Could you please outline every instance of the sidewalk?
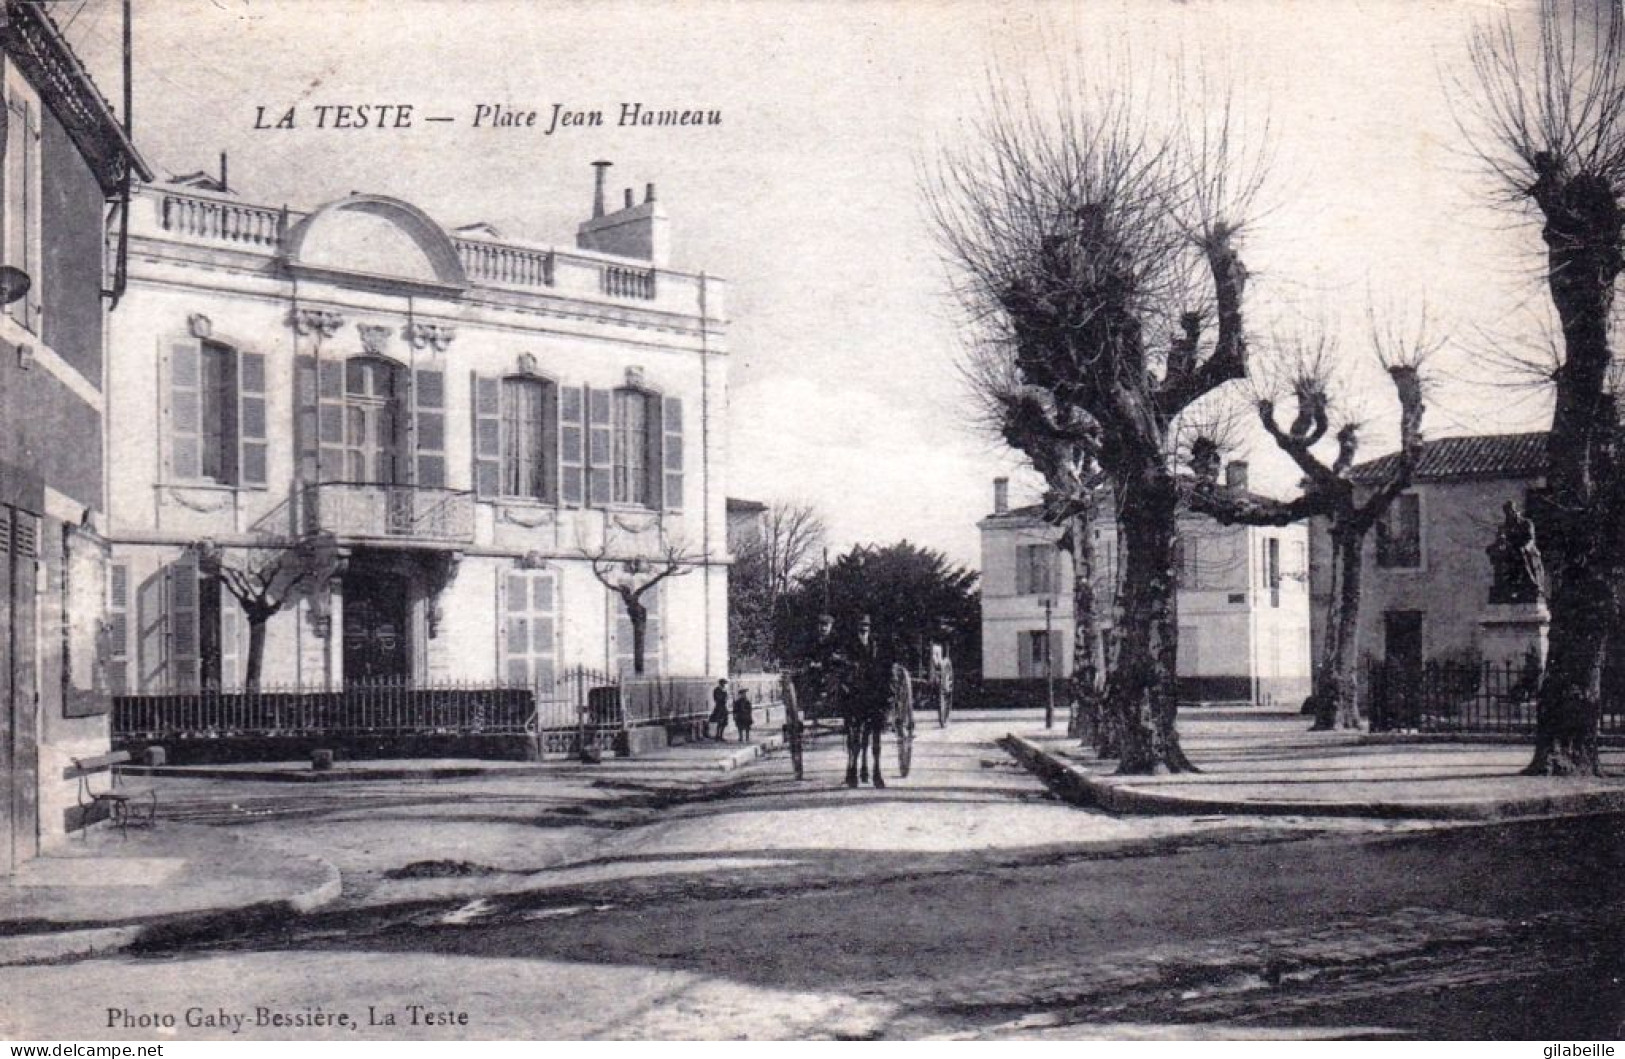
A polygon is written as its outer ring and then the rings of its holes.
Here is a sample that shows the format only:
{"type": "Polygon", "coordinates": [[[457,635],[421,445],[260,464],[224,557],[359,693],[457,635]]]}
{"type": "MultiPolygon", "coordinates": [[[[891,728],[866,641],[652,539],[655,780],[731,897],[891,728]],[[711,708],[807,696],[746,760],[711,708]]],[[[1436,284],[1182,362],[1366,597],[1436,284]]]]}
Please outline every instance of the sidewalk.
{"type": "Polygon", "coordinates": [[[1306,716],[1258,711],[1188,712],[1179,715],[1181,745],[1200,772],[1160,776],[1116,776],[1116,762],[1101,762],[1058,729],[1028,724],[1013,725],[1005,749],[1072,803],[1118,813],[1293,815],[1478,820],[1625,811],[1625,749],[1604,748],[1604,766],[1615,775],[1602,778],[1562,779],[1518,776],[1531,757],[1531,745],[1504,743],[1399,742],[1396,736],[1371,737],[1360,732],[1309,732],[1306,716]]]}
{"type": "MultiPolygon", "coordinates": [[[[60,960],[129,948],[156,931],[180,929],[227,920],[282,916],[313,910],[340,896],[342,882],[339,871],[324,859],[271,849],[222,828],[167,821],[161,793],[156,828],[130,827],[127,836],[104,824],[71,836],[0,881],[0,966],[60,960]]],[[[414,760],[338,762],[331,771],[315,772],[306,761],[130,769],[162,778],[170,790],[197,781],[201,790],[212,780],[291,783],[441,780],[474,777],[532,776],[562,780],[565,791],[581,791],[573,780],[656,778],[705,782],[745,765],[780,745],[779,734],[762,732],[751,744],[703,742],[654,749],[630,758],[604,757],[602,764],[588,765],[572,760],[529,762],[414,760]]]]}

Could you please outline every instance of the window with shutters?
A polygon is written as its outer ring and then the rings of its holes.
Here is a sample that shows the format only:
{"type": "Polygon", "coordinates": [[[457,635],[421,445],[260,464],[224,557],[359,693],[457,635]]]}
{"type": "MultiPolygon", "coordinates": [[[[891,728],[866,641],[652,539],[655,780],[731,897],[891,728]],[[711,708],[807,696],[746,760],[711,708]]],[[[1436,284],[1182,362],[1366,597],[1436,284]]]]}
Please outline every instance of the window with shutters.
{"type": "Polygon", "coordinates": [[[1395,498],[1377,524],[1376,545],[1378,567],[1392,569],[1419,569],[1422,565],[1421,505],[1419,494],[1407,493],[1395,498]]]}
{"type": "Polygon", "coordinates": [[[1058,549],[1051,543],[1017,546],[1017,586],[1016,591],[1018,595],[1050,595],[1056,591],[1058,549]]]}
{"type": "MultiPolygon", "coordinates": [[[[1024,678],[1041,678],[1049,676],[1051,663],[1059,655],[1061,630],[1027,630],[1018,634],[1018,676],[1024,678]]],[[[1057,669],[1056,676],[1061,675],[1057,669]]]]}
{"type": "Polygon", "coordinates": [[[501,602],[503,669],[505,679],[509,684],[550,689],[555,679],[556,650],[557,574],[550,570],[511,570],[505,576],[501,602]]]}
{"type": "Polygon", "coordinates": [[[199,591],[199,571],[195,556],[187,555],[160,568],[142,582],[137,593],[137,643],[140,690],[147,691],[197,690],[200,680],[199,591]]]}
{"type": "Polygon", "coordinates": [[[239,486],[264,486],[267,475],[265,360],[262,354],[241,351],[223,343],[187,339],[176,342],[169,352],[170,385],[171,473],[176,480],[239,486]]]}
{"type": "Polygon", "coordinates": [[[0,197],[4,210],[4,237],[0,244],[4,264],[19,269],[28,275],[32,284],[26,295],[4,306],[3,311],[24,327],[36,332],[40,330],[41,287],[42,283],[41,250],[40,106],[14,69],[6,82],[4,156],[0,169],[0,197]]]}
{"type": "MultiPolygon", "coordinates": [[[[556,502],[559,497],[559,389],[550,381],[532,376],[513,376],[501,379],[475,378],[475,475],[477,492],[485,496],[556,502]]],[[[574,450],[575,475],[574,502],[579,503],[579,417],[577,413],[570,440],[574,450]]],[[[579,390],[568,391],[573,411],[579,412],[579,390]]]]}

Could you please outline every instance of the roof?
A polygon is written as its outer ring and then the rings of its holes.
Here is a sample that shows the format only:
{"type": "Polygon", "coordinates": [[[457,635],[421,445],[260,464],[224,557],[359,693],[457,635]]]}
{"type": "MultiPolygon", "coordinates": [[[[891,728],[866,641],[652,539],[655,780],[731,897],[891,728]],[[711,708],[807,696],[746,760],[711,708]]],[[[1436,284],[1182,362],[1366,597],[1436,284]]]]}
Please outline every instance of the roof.
{"type": "Polygon", "coordinates": [[[126,176],[132,171],[143,179],[151,180],[151,171],[140,157],[125,130],[50,16],[44,10],[44,5],[0,0],[0,48],[15,62],[62,125],[97,178],[104,193],[110,196],[120,189],[126,176]]]}
{"type": "MultiPolygon", "coordinates": [[[[1413,480],[1418,482],[1467,479],[1532,478],[1544,475],[1546,468],[1547,431],[1514,434],[1482,435],[1440,438],[1424,442],[1413,480]]],[[[1397,464],[1399,454],[1393,453],[1353,466],[1349,476],[1356,484],[1373,484],[1387,479],[1397,464]]]]}

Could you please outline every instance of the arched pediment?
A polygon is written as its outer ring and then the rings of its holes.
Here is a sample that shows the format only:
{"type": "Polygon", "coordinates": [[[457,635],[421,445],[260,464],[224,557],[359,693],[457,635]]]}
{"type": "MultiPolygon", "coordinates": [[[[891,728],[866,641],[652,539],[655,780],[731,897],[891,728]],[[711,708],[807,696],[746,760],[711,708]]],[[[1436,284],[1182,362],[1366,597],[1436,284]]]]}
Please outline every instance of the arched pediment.
{"type": "Polygon", "coordinates": [[[332,276],[348,275],[369,279],[460,289],[468,287],[467,277],[451,239],[444,230],[416,206],[394,198],[372,195],[355,195],[326,205],[299,222],[288,235],[287,260],[291,268],[332,276]]]}

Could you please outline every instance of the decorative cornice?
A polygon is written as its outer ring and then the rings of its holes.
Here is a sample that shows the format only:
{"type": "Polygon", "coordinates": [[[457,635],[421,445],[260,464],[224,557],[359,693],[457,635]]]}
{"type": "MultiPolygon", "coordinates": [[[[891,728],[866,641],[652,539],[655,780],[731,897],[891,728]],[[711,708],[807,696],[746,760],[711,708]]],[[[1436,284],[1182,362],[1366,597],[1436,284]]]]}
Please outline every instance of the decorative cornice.
{"type": "Polygon", "coordinates": [[[412,347],[420,350],[430,346],[438,353],[445,353],[455,336],[457,330],[451,325],[412,321],[407,328],[407,338],[412,347]]]}
{"type": "Polygon", "coordinates": [[[300,308],[293,311],[293,325],[296,332],[300,335],[320,334],[324,337],[332,338],[343,324],[343,315],[336,311],[306,308],[300,308]]]}

